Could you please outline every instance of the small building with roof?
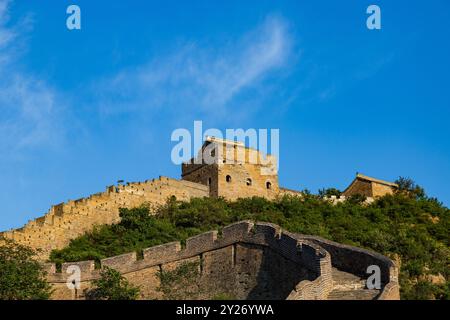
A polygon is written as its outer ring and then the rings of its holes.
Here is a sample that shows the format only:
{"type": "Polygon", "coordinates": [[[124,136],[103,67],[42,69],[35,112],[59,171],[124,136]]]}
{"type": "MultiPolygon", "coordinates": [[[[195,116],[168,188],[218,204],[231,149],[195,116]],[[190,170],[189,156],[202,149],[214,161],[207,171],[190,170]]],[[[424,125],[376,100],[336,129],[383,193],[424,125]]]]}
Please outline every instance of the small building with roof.
{"type": "Polygon", "coordinates": [[[358,194],[366,196],[368,198],[374,198],[383,196],[387,194],[392,194],[397,188],[398,190],[398,185],[394,183],[386,181],[363,175],[364,174],[357,173],[356,177],[350,185],[346,189],[342,194],[343,196],[347,197],[358,194]]]}

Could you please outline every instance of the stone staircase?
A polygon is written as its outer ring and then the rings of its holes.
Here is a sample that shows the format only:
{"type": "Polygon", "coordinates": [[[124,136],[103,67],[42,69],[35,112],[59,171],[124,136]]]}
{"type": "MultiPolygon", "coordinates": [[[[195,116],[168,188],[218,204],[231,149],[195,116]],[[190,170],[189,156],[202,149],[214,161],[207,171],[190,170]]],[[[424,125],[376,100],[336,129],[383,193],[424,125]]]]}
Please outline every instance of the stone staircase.
{"type": "Polygon", "coordinates": [[[331,300],[374,300],[381,290],[371,289],[367,289],[365,285],[365,280],[353,274],[341,271],[335,268],[332,269],[333,284],[333,288],[326,299],[331,300]]]}

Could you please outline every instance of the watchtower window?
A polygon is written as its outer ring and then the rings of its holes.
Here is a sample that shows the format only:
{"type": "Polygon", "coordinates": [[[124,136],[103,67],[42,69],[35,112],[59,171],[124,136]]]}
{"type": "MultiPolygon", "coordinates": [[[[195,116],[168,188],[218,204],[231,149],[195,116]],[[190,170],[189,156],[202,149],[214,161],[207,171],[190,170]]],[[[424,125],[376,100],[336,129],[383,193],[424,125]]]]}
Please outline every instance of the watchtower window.
{"type": "Polygon", "coordinates": [[[212,181],[211,177],[209,177],[207,181],[207,185],[210,186],[212,181]]]}
{"type": "Polygon", "coordinates": [[[272,185],[270,181],[267,181],[266,183],[266,187],[267,189],[271,189],[272,187],[272,185]]]}
{"type": "Polygon", "coordinates": [[[252,184],[252,180],[249,178],[247,178],[246,182],[247,186],[251,186],[252,184]]]}
{"type": "Polygon", "coordinates": [[[232,176],[228,175],[226,177],[226,182],[231,183],[232,178],[230,177],[232,176]]]}

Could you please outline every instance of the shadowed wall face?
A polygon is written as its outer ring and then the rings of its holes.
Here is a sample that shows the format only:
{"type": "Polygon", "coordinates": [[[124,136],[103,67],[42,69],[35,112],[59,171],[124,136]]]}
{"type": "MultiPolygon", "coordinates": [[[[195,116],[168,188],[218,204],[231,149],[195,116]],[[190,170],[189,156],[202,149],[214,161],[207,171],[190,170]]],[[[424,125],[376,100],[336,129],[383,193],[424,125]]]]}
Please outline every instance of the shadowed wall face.
{"type": "MultiPolygon", "coordinates": [[[[290,293],[301,280],[313,280],[316,275],[312,272],[279,254],[266,246],[243,243],[237,243],[226,247],[203,253],[193,257],[146,268],[123,274],[132,285],[140,287],[140,299],[213,299],[220,296],[226,296],[241,300],[250,299],[286,299],[290,293]],[[171,286],[164,288],[170,293],[166,296],[161,290],[160,272],[171,272],[186,263],[191,263],[197,270],[196,277],[173,282],[171,286]]],[[[91,288],[91,280],[82,282],[81,287],[77,292],[68,289],[64,283],[53,283],[54,293],[52,299],[85,299],[87,291],[91,288]]],[[[124,255],[120,260],[127,259],[124,255]]]]}
{"type": "MultiPolygon", "coordinates": [[[[238,299],[326,299],[333,288],[332,265],[345,272],[357,275],[363,273],[367,265],[376,264],[381,266],[383,284],[387,288],[382,290],[381,299],[398,299],[398,270],[393,261],[379,254],[355,247],[343,245],[317,237],[295,234],[284,231],[278,226],[270,223],[243,221],[222,228],[220,235],[214,230],[187,239],[184,249],[178,241],[144,249],[141,259],[133,252],[101,260],[100,264],[117,270],[135,286],[140,287],[141,299],[212,299],[223,296],[238,299]]],[[[52,299],[84,299],[92,281],[99,278],[101,271],[95,269],[94,261],[63,263],[61,272],[57,272],[54,264],[45,264],[48,282],[52,284],[55,290],[52,299]],[[70,265],[79,266],[81,273],[81,287],[76,290],[69,289],[66,284],[71,275],[66,273],[70,265]]]]}
{"type": "Polygon", "coordinates": [[[22,228],[2,233],[3,237],[14,240],[21,244],[29,246],[34,249],[39,249],[39,260],[46,261],[52,249],[60,249],[68,245],[71,240],[91,230],[94,225],[114,224],[120,222],[119,208],[133,208],[149,203],[153,205],[162,204],[170,197],[174,196],[180,200],[188,200],[194,197],[207,197],[209,193],[209,187],[200,184],[163,177],[145,182],[130,183],[126,185],[108,187],[105,192],[100,193],[81,199],[53,206],[46,215],[30,222],[22,228]]]}

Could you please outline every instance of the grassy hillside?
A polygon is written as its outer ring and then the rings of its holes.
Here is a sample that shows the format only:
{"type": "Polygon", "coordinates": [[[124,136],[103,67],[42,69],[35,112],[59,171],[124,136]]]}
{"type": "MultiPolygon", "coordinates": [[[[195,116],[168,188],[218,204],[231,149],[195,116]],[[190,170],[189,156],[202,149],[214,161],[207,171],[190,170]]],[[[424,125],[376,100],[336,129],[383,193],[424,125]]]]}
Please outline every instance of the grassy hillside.
{"type": "Polygon", "coordinates": [[[424,194],[402,192],[395,195],[386,196],[369,205],[363,204],[361,197],[355,197],[344,203],[333,205],[314,195],[307,195],[303,198],[287,196],[271,202],[263,198],[240,199],[234,202],[213,198],[193,199],[189,202],[181,202],[171,198],[165,205],[155,209],[144,207],[120,210],[121,220],[120,224],[97,227],[91,232],[72,241],[67,248],[53,251],[50,260],[57,263],[93,259],[97,261],[103,258],[133,251],[138,251],[151,246],[176,240],[184,240],[188,237],[213,229],[219,229],[224,226],[237,221],[247,219],[272,222],[290,231],[321,236],[339,242],[371,249],[401,261],[400,285],[402,299],[449,299],[450,295],[449,281],[450,271],[449,265],[450,257],[449,237],[450,225],[450,210],[434,199],[427,198],[424,194]]]}

